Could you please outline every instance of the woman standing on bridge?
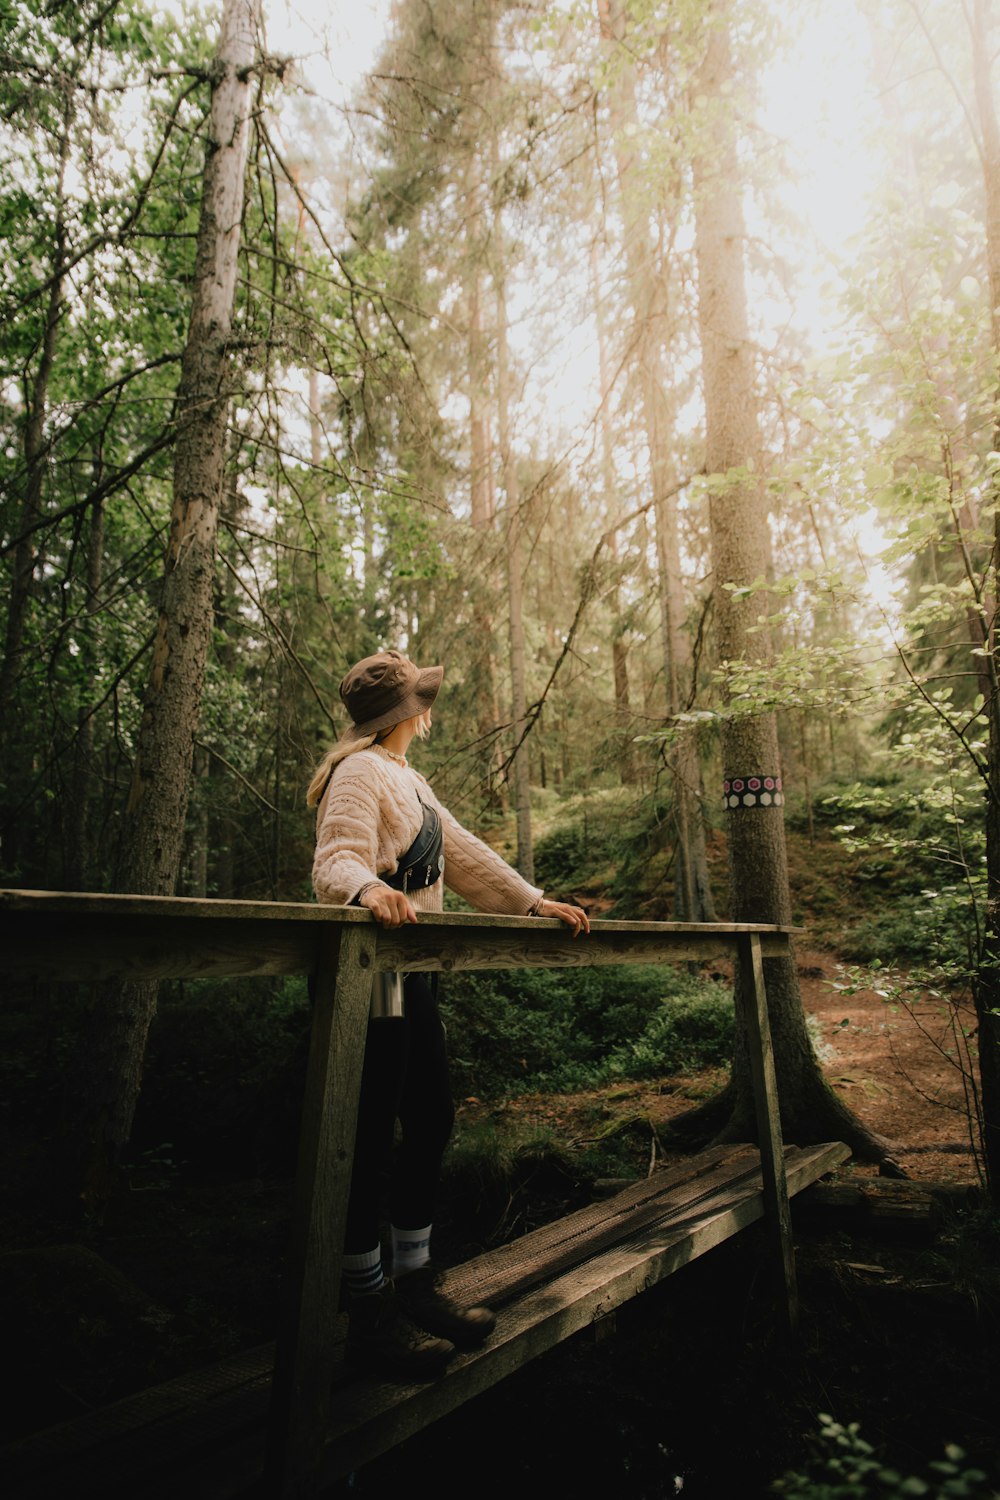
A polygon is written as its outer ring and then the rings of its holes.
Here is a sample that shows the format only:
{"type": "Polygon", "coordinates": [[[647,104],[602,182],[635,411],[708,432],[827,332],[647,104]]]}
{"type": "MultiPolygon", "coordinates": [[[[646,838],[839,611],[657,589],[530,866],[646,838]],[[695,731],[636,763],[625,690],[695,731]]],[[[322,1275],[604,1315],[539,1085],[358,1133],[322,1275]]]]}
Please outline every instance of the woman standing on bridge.
{"type": "MultiPolygon", "coordinates": [[[[496,1321],[488,1308],[460,1306],[443,1293],[429,1255],[433,1210],[442,1157],[454,1122],[443,1027],[437,1006],[437,974],[377,975],[364,1060],[344,1252],[344,1280],[349,1299],[348,1352],[356,1362],[386,1373],[411,1376],[437,1373],[459,1347],[473,1347],[488,1336],[496,1321]],[[393,1281],[385,1277],[379,1235],[380,1181],[389,1162],[393,1281]],[[400,1146],[392,1156],[396,1120],[401,1128],[400,1146]]],[[[385,928],[418,921],[418,913],[442,911],[444,883],[479,910],[501,914],[558,917],[577,933],[589,931],[589,920],[581,907],[549,900],[447,812],[406,758],[413,737],[426,737],[444,668],[419,668],[398,651],[384,651],[356,663],[341,682],[340,695],[353,724],[321,761],[308,790],[307,802],[318,809],[313,884],[320,903],[366,905],[385,928]]]]}

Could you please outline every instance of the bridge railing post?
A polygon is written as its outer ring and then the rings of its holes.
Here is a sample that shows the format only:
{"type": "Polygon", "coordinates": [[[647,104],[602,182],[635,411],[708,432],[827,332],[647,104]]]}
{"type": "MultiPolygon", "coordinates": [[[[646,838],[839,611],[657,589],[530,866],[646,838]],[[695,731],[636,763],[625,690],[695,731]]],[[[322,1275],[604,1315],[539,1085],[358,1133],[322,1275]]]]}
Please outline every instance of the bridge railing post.
{"type": "Polygon", "coordinates": [[[269,1424],[265,1492],[269,1500],[295,1500],[312,1493],[324,1446],[334,1372],[343,1239],[377,938],[375,923],[332,926],[323,939],[314,979],[312,1029],[300,1131],[300,1144],[290,1239],[283,1277],[283,1296],[269,1424]]]}
{"type": "Polygon", "coordinates": [[[761,1161],[763,1195],[766,1221],[773,1248],[788,1329],[793,1332],[798,1322],[798,1302],[791,1220],[781,1132],[779,1103],[763,968],[760,935],[753,933],[739,935],[737,942],[747,1022],[747,1037],[761,1161]]]}

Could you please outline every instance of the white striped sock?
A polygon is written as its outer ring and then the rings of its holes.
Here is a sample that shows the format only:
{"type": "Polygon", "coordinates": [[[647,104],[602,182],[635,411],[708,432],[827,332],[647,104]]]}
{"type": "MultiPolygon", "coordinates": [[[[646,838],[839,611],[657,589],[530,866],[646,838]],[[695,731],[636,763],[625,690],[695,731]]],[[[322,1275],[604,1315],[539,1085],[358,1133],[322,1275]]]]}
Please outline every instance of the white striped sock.
{"type": "Polygon", "coordinates": [[[392,1268],[394,1277],[419,1269],[430,1260],[431,1225],[416,1229],[400,1229],[393,1225],[391,1229],[392,1241],[392,1268]]]}
{"type": "Polygon", "coordinates": [[[384,1277],[381,1258],[381,1247],[377,1245],[372,1251],[350,1255],[344,1254],[342,1265],[342,1275],[348,1291],[354,1296],[370,1294],[379,1290],[384,1283],[384,1277]]]}

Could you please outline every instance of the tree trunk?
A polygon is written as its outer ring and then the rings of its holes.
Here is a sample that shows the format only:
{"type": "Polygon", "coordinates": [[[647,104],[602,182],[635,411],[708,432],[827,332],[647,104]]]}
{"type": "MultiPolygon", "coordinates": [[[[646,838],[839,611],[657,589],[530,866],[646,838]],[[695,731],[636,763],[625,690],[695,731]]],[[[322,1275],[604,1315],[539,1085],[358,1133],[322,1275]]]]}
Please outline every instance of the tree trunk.
{"type": "Polygon", "coordinates": [[[505,287],[502,270],[497,277],[497,390],[499,439],[504,488],[508,587],[510,660],[511,667],[514,801],[517,833],[517,869],[528,882],[534,881],[533,847],[531,819],[529,754],[526,740],[518,745],[527,723],[526,657],[523,596],[523,504],[509,424],[507,318],[505,287]]]}
{"type": "MultiPolygon", "coordinates": [[[[65,868],[67,889],[81,891],[91,889],[91,870],[96,866],[90,840],[91,811],[95,796],[94,735],[94,714],[90,706],[84,703],[79,708],[73,759],[73,793],[66,797],[66,851],[65,868]]],[[[91,507],[87,552],[85,620],[82,631],[81,658],[84,682],[95,681],[102,644],[100,597],[103,569],[104,533],[104,504],[99,498],[91,507]]],[[[99,456],[93,466],[94,490],[99,488],[102,466],[99,456]]]]}
{"type": "MultiPolygon", "coordinates": [[[[672,425],[662,353],[666,335],[657,318],[658,305],[666,305],[667,295],[662,269],[656,265],[649,247],[649,215],[634,148],[627,145],[638,117],[629,58],[609,85],[609,108],[624,235],[624,256],[633,327],[632,357],[637,365],[656,521],[659,595],[662,627],[666,715],[677,733],[668,756],[677,837],[674,913],[681,920],[715,921],[702,816],[697,748],[690,733],[673,722],[684,705],[680,685],[686,664],[683,631],[684,602],[680,563],[674,477],[669,445],[672,425]]],[[[602,38],[609,49],[626,41],[626,15],[620,0],[597,0],[602,38]]]]}
{"type": "MultiPolygon", "coordinates": [[[[978,1042],[984,1151],[989,1191],[994,1202],[1000,1204],[1000,695],[997,688],[995,629],[990,640],[993,683],[987,702],[989,730],[986,834],[987,854],[987,917],[984,949],[974,987],[978,1026],[978,1042]]],[[[1000,442],[1000,134],[991,79],[991,47],[989,31],[989,0],[973,0],[972,43],[975,97],[980,134],[980,156],[984,181],[986,233],[991,310],[992,349],[994,360],[994,449],[1000,442]]],[[[1000,541],[1000,501],[994,477],[993,501],[995,524],[992,570],[994,599],[1000,596],[997,578],[1000,541]]]]}
{"type": "MultiPolygon", "coordinates": [[[[178,392],[171,523],[160,612],[127,806],[119,887],[124,893],[174,894],[180,867],[194,743],[212,627],[216,535],[225,474],[230,369],[229,338],[233,313],[250,125],[252,77],[259,12],[259,0],[225,0],[211,76],[212,94],[190,321],[178,392]]],[[[156,1005],[156,983],[114,984],[95,1016],[76,1077],[85,1079],[82,1198],[96,1208],[109,1193],[116,1161],[129,1136],[140,1085],[147,1034],[156,1005]]]]}
{"type": "MultiPolygon", "coordinates": [[[[524,516],[520,482],[510,428],[508,316],[506,294],[506,262],[502,202],[498,197],[492,205],[490,268],[495,289],[496,309],[496,382],[497,426],[500,466],[505,499],[504,518],[507,568],[511,694],[513,786],[517,844],[516,866],[526,881],[534,880],[533,845],[530,792],[530,757],[527,738],[521,739],[527,727],[526,652],[524,623],[523,554],[524,516]]],[[[501,72],[492,55],[495,45],[495,16],[492,3],[488,0],[490,68],[487,103],[493,126],[490,139],[491,180],[498,185],[502,179],[499,139],[499,120],[496,84],[501,72]]]]}
{"type": "Polygon", "coordinates": [[[189,844],[190,848],[186,894],[193,898],[205,899],[208,892],[209,787],[210,756],[203,748],[197,747],[194,753],[192,767],[192,788],[194,798],[189,827],[189,844]]]}
{"type": "MultiPolygon", "coordinates": [[[[592,293],[598,339],[601,453],[606,517],[609,526],[613,526],[622,512],[614,467],[614,448],[610,407],[611,383],[607,350],[606,320],[604,314],[595,240],[592,244],[590,261],[592,293]]],[[[620,775],[623,785],[633,785],[638,779],[633,733],[628,670],[628,652],[625,636],[626,626],[622,615],[620,587],[616,579],[611,595],[612,637],[612,659],[616,728],[619,738],[620,775]]],[[[617,533],[611,532],[609,545],[617,574],[618,564],[617,533]]]]}
{"type": "MultiPolygon", "coordinates": [[[[467,177],[471,206],[467,226],[467,254],[466,273],[468,308],[467,356],[468,360],[470,447],[470,514],[473,531],[479,543],[495,531],[495,521],[491,477],[492,459],[488,401],[487,347],[482,322],[483,266],[483,189],[480,160],[474,152],[467,177]]],[[[497,677],[489,581],[480,582],[481,570],[472,588],[473,631],[472,668],[474,675],[477,771],[485,805],[496,812],[502,806],[501,775],[502,755],[498,732],[499,723],[497,677]]]]}
{"type": "MultiPolygon", "coordinates": [[[[696,739],[691,729],[680,729],[668,752],[667,761],[671,773],[677,834],[674,914],[677,920],[712,922],[718,920],[709,878],[702,803],[702,778],[696,739]]],[[[664,499],[662,490],[654,508],[657,561],[658,592],[664,648],[664,678],[668,720],[674,721],[685,708],[680,673],[693,671],[684,642],[679,532],[675,502],[664,499]]]]}
{"type": "MultiPolygon", "coordinates": [[[[695,245],[710,504],[710,529],[718,655],[721,662],[766,662],[770,651],[767,633],[756,629],[758,616],[765,611],[758,596],[739,597],[738,591],[769,575],[770,539],[760,480],[760,453],[743,262],[744,229],[735,131],[727,103],[733,70],[726,6],[718,3],[707,11],[703,59],[691,91],[699,109],[694,160],[695,245]]],[[[726,715],[721,736],[733,921],[788,924],[791,918],[776,717],[773,713],[726,715]]],[[[845,1140],[861,1157],[886,1161],[889,1144],[872,1136],[826,1085],[806,1028],[794,957],[765,961],[766,986],[785,1138],[804,1144],[832,1137],[845,1140]]],[[[727,1112],[718,1139],[753,1139],[756,1128],[744,1016],[752,999],[737,982],[737,1044],[730,1084],[707,1118],[727,1112]]]]}

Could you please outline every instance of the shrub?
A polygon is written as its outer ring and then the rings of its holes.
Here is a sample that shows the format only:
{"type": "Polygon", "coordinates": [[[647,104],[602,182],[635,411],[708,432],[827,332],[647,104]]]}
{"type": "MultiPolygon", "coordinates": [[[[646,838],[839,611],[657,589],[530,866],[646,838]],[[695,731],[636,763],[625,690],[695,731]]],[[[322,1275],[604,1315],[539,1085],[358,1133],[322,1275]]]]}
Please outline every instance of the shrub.
{"type": "Polygon", "coordinates": [[[961,1496],[968,1500],[995,1500],[996,1494],[983,1471],[966,1465],[964,1451],[953,1444],[946,1446],[945,1459],[929,1464],[929,1477],[909,1476],[884,1463],[874,1448],[861,1437],[857,1422],[844,1426],[825,1413],[820,1413],[821,1434],[814,1442],[818,1454],[808,1473],[790,1472],[773,1484],[771,1492],[788,1500],[908,1500],[912,1497],[923,1497],[927,1500],[950,1500],[961,1496]]]}
{"type": "Polygon", "coordinates": [[[615,1079],[644,1078],[722,1063],[730,1056],[734,1024],[731,994],[704,978],[671,967],[634,967],[560,971],[523,970],[451,976],[441,993],[458,1093],[486,1097],[509,1091],[544,1090],[566,1091],[594,1087],[615,1079]]]}
{"type": "Polygon", "coordinates": [[[846,959],[860,963],[920,965],[940,974],[949,969],[966,982],[975,964],[973,919],[968,890],[952,885],[924,888],[916,895],[901,895],[886,900],[883,910],[857,924],[844,933],[840,950],[846,959]]]}
{"type": "Polygon", "coordinates": [[[945,746],[941,753],[941,764],[930,770],[900,763],[906,773],[887,779],[876,776],[847,784],[825,786],[816,795],[816,805],[857,861],[851,881],[866,894],[870,914],[845,934],[840,948],[846,957],[858,962],[918,964],[967,973],[974,967],[978,925],[984,905],[985,869],[981,784],[968,765],[948,766],[945,746]]]}
{"type": "Polygon", "coordinates": [[[639,801],[624,801],[620,793],[588,798],[581,811],[536,840],[534,852],[536,882],[552,892],[578,890],[626,860],[636,841],[644,842],[650,826],[663,818],[664,810],[653,799],[645,798],[639,801]]]}
{"type": "Polygon", "coordinates": [[[669,800],[659,795],[625,801],[620,791],[588,798],[583,810],[537,840],[535,847],[535,871],[537,882],[551,891],[585,897],[588,890],[600,890],[613,896],[615,904],[609,914],[623,919],[668,914],[672,904],[672,864],[674,836],[669,800]]]}

